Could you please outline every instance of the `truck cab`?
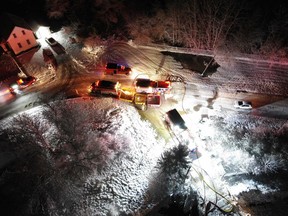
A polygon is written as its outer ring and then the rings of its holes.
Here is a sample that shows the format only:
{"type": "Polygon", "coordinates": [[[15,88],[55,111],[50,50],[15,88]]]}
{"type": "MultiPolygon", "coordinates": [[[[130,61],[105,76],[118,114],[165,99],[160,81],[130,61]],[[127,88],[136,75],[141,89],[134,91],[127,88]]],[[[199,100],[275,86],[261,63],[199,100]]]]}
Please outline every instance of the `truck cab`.
{"type": "Polygon", "coordinates": [[[132,71],[131,68],[125,65],[116,63],[107,63],[105,67],[105,75],[114,75],[119,74],[130,75],[132,71]]]}
{"type": "Polygon", "coordinates": [[[153,93],[154,89],[153,91],[153,86],[151,86],[151,80],[148,78],[137,78],[134,83],[135,91],[138,93],[153,93]]]}
{"type": "Polygon", "coordinates": [[[156,80],[158,81],[153,81],[153,83],[152,84],[155,92],[163,94],[167,92],[172,88],[171,86],[171,82],[166,80],[164,81],[160,81],[156,80]]]}
{"type": "Polygon", "coordinates": [[[138,77],[140,78],[136,78],[134,82],[135,91],[138,93],[145,93],[149,94],[154,93],[158,93],[163,94],[167,92],[172,88],[171,86],[171,82],[166,80],[165,81],[153,80],[147,77],[138,77]]]}
{"type": "Polygon", "coordinates": [[[118,82],[106,80],[97,80],[90,85],[89,90],[90,94],[94,94],[99,95],[104,94],[108,95],[117,96],[118,98],[119,92],[119,91],[121,84],[117,81],[118,82]]]}

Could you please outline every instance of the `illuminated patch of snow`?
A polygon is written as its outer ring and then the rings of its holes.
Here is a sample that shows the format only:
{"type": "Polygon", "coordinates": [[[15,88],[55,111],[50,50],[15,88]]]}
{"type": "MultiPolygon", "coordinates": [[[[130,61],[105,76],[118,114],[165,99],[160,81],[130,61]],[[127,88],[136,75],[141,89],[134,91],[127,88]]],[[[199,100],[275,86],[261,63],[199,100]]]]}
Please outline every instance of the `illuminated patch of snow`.
{"type": "Polygon", "coordinates": [[[271,192],[276,192],[277,190],[278,189],[273,189],[270,187],[269,186],[260,184],[255,182],[256,181],[248,180],[243,180],[242,182],[232,185],[228,188],[229,191],[231,195],[238,195],[242,192],[247,192],[251,190],[258,190],[262,192],[263,194],[271,192]]]}

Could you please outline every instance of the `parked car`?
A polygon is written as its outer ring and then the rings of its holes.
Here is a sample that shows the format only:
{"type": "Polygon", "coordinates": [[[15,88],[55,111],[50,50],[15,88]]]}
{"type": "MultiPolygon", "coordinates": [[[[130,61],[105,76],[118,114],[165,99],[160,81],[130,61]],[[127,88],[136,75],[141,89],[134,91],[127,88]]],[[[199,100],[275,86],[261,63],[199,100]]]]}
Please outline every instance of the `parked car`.
{"type": "Polygon", "coordinates": [[[16,82],[11,84],[9,89],[12,94],[21,94],[23,89],[24,89],[32,85],[36,82],[36,78],[32,76],[28,76],[26,77],[22,77],[17,80],[16,81],[16,82]]]}
{"type": "Polygon", "coordinates": [[[50,45],[54,52],[58,55],[65,54],[66,52],[65,48],[57,41],[52,37],[48,37],[50,38],[45,38],[45,41],[50,45]]]}
{"type": "Polygon", "coordinates": [[[236,101],[234,103],[234,107],[238,109],[252,109],[252,103],[249,101],[241,100],[236,101]]]}
{"type": "Polygon", "coordinates": [[[103,72],[107,75],[119,74],[130,75],[132,71],[131,68],[125,65],[114,63],[107,63],[105,67],[105,72],[103,72]]]}
{"type": "Polygon", "coordinates": [[[43,55],[44,57],[53,58],[54,56],[53,51],[52,53],[51,49],[47,48],[43,48],[43,55]]]}
{"type": "Polygon", "coordinates": [[[118,97],[120,88],[120,83],[117,81],[118,82],[106,80],[98,80],[94,82],[91,85],[89,90],[91,94],[106,94],[116,96],[118,97]]]}
{"type": "Polygon", "coordinates": [[[43,53],[44,61],[48,66],[51,65],[55,70],[57,67],[57,61],[52,51],[50,50],[52,49],[47,48],[43,48],[43,53]]]}
{"type": "Polygon", "coordinates": [[[54,46],[58,44],[58,42],[52,37],[48,37],[50,38],[45,38],[45,40],[50,46],[54,46]]]}

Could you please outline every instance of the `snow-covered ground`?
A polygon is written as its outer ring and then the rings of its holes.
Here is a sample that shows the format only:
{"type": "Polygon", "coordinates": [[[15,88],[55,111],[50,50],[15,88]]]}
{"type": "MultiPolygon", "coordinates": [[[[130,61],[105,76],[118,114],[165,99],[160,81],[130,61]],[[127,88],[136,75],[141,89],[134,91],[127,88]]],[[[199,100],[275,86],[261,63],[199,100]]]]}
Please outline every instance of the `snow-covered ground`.
{"type": "MultiPolygon", "coordinates": [[[[158,178],[159,172],[158,163],[163,153],[178,145],[172,137],[168,142],[159,136],[151,123],[143,119],[136,108],[124,102],[110,98],[85,98],[68,99],[59,104],[59,109],[68,110],[73,114],[77,115],[75,122],[85,124],[75,128],[80,133],[81,129],[84,134],[78,134],[86,147],[84,157],[91,151],[93,156],[97,150],[103,154],[103,158],[99,161],[90,160],[91,165],[85,164],[93,169],[77,187],[81,190],[81,196],[73,204],[73,208],[63,200],[63,207],[62,211],[68,215],[145,215],[164,198],[167,191],[161,191],[163,182],[158,178]]],[[[284,144],[288,128],[287,118],[263,117],[263,114],[250,115],[245,112],[235,112],[235,110],[202,108],[197,112],[194,106],[194,112],[190,112],[193,108],[187,103],[181,113],[193,137],[193,141],[198,147],[201,156],[192,162],[188,177],[185,183],[187,187],[193,188],[206,204],[210,201],[224,210],[230,211],[233,206],[241,209],[233,214],[238,215],[248,213],[254,215],[243,200],[239,203],[241,193],[256,190],[264,194],[274,193],[281,190],[281,186],[258,180],[264,175],[269,176],[282,170],[286,171],[287,163],[287,148],[284,144]],[[201,122],[201,114],[207,114],[209,118],[201,122]]],[[[249,77],[242,73],[230,72],[228,77],[226,66],[232,62],[226,62],[225,67],[219,69],[212,81],[203,80],[193,83],[200,88],[207,86],[209,93],[213,95],[213,84],[217,83],[219,94],[233,94],[233,91],[238,89],[254,92],[266,93],[273,90],[275,95],[287,96],[287,73],[276,81],[282,84],[282,89],[272,83],[263,82],[255,75],[254,71],[250,71],[249,77]],[[233,82],[238,83],[239,79],[243,81],[241,86],[232,86],[233,82]]],[[[37,107],[25,112],[33,119],[49,121],[42,113],[42,107],[37,107]]],[[[51,145],[59,128],[49,125],[56,130],[47,130],[45,137],[51,145]]],[[[191,83],[197,79],[195,74],[182,72],[182,76],[191,83]]],[[[208,215],[222,215],[217,208],[208,215]]],[[[95,52],[96,46],[88,51],[102,54],[102,48],[95,52]]],[[[156,65],[161,59],[157,59],[153,51],[153,61],[156,65]]],[[[2,125],[9,125],[10,118],[2,121],[2,125]]],[[[60,214],[55,209],[51,209],[51,214],[60,214]]],[[[173,67],[174,72],[180,73],[181,69],[173,67]]],[[[66,197],[63,193],[68,191],[59,191],[60,196],[66,197]]],[[[191,100],[194,104],[197,99],[195,95],[191,100]]],[[[149,57],[149,53],[145,54],[142,48],[141,54],[149,57]]],[[[178,103],[179,110],[184,105],[178,103]]],[[[179,102],[181,100],[175,96],[175,100],[179,102]]],[[[168,62],[164,69],[169,67],[169,59],[168,62]]],[[[67,48],[69,44],[62,44],[67,48]]],[[[152,63],[150,70],[154,70],[152,63]]],[[[265,76],[269,75],[266,69],[265,76]]],[[[261,69],[261,64],[256,67],[261,69]]],[[[271,78],[276,79],[271,73],[271,78]]],[[[264,110],[264,114],[269,112],[264,110]]]]}
{"type": "MultiPolygon", "coordinates": [[[[124,102],[109,98],[94,98],[90,99],[84,98],[68,99],[60,105],[70,108],[70,112],[78,116],[75,121],[84,132],[85,150],[93,151],[102,150],[101,170],[92,164],[94,171],[90,173],[84,182],[79,186],[83,195],[76,202],[77,215],[117,215],[121,213],[136,215],[143,215],[158,202],[153,197],[165,195],[165,191],[153,190],[157,194],[153,194],[151,187],[161,188],[161,183],[157,179],[158,163],[162,154],[177,144],[173,142],[165,143],[163,139],[159,138],[149,122],[142,119],[137,110],[131,105],[124,102]],[[86,126],[82,126],[79,122],[85,122],[86,126]]],[[[281,134],[281,130],[288,130],[288,125],[285,121],[257,118],[251,118],[246,115],[237,115],[237,119],[232,113],[226,113],[221,116],[212,117],[201,124],[187,121],[188,128],[195,128],[191,131],[194,135],[194,141],[198,146],[201,156],[198,160],[193,161],[188,179],[186,184],[191,186],[206,202],[211,201],[226,209],[230,210],[231,204],[237,203],[239,193],[251,190],[258,190],[264,193],[277,191],[277,186],[265,185],[253,180],[249,174],[258,175],[273,172],[278,168],[283,168],[287,162],[283,156],[270,153],[260,156],[248,151],[261,151],[261,143],[252,143],[252,133],[256,137],[271,132],[281,134]],[[244,137],[236,139],[236,133],[242,132],[244,137]],[[246,178],[231,180],[234,176],[246,176],[246,178]]],[[[26,112],[34,121],[41,116],[42,108],[38,107],[26,112]]],[[[50,144],[53,145],[52,137],[55,137],[56,131],[50,129],[45,136],[50,144]]],[[[192,119],[187,115],[183,115],[184,119],[192,119]]],[[[50,121],[43,116],[41,121],[50,121]]],[[[63,191],[59,191],[60,196],[65,196],[63,191]]],[[[63,206],[69,208],[68,204],[64,201],[63,206]]],[[[9,125],[6,118],[5,125],[9,125]]],[[[93,164],[93,160],[89,161],[93,164]]]]}

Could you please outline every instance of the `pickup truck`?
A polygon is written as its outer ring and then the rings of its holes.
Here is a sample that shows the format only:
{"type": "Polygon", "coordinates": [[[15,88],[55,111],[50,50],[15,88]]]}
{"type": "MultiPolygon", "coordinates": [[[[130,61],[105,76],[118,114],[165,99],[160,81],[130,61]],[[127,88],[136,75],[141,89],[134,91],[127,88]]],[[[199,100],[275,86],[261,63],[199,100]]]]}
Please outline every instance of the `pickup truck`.
{"type": "Polygon", "coordinates": [[[21,77],[18,79],[17,79],[15,83],[10,84],[9,91],[10,89],[11,94],[15,95],[18,94],[22,94],[24,89],[32,85],[36,82],[36,78],[33,76],[28,76],[26,77],[21,77]]]}
{"type": "Polygon", "coordinates": [[[134,85],[136,93],[153,93],[153,87],[151,85],[151,80],[147,78],[138,78],[134,81],[134,85]]]}
{"type": "Polygon", "coordinates": [[[170,90],[171,88],[171,82],[169,81],[157,81],[151,80],[147,78],[137,78],[134,82],[135,91],[138,93],[145,93],[149,94],[152,93],[159,93],[163,94],[170,90]]]}
{"type": "Polygon", "coordinates": [[[107,63],[105,67],[105,75],[110,75],[119,74],[130,75],[132,71],[130,67],[120,64],[114,63],[107,63]]]}
{"type": "Polygon", "coordinates": [[[147,105],[153,107],[160,107],[161,105],[161,95],[158,93],[154,93],[156,94],[148,94],[147,97],[147,105]]]}
{"type": "Polygon", "coordinates": [[[98,95],[105,94],[114,96],[118,97],[119,95],[120,84],[121,85],[117,80],[117,82],[106,80],[97,80],[91,84],[89,89],[90,93],[90,94],[94,94],[98,95]]]}
{"type": "Polygon", "coordinates": [[[119,94],[119,99],[127,102],[132,102],[130,103],[134,102],[134,97],[135,93],[134,89],[133,89],[130,87],[122,87],[121,89],[120,87],[119,94]]]}
{"type": "Polygon", "coordinates": [[[154,92],[160,93],[162,94],[170,90],[171,88],[171,82],[169,81],[151,81],[151,85],[154,90],[154,92]]]}

